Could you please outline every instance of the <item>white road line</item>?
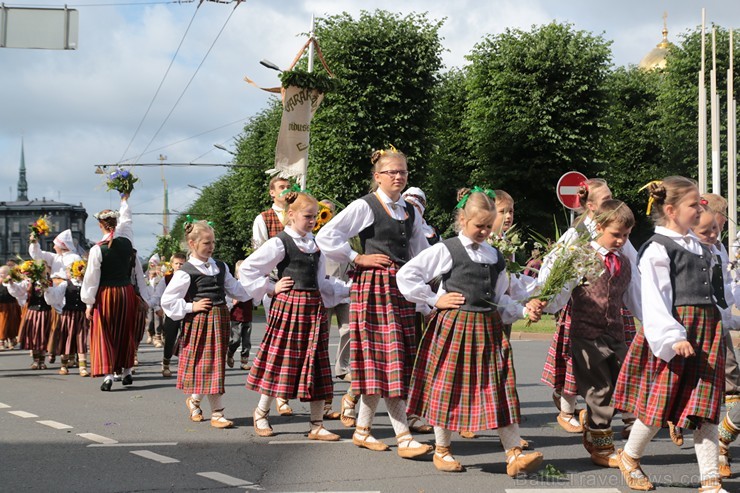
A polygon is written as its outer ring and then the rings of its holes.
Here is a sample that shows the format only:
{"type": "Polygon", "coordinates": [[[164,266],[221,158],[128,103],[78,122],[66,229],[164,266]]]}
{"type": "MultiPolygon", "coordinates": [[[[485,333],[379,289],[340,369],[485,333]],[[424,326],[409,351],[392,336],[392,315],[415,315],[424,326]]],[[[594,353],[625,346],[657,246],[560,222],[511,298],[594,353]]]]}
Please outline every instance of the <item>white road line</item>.
{"type": "Polygon", "coordinates": [[[304,439],[305,440],[280,440],[268,441],[268,444],[273,445],[277,445],[286,444],[290,445],[301,444],[335,444],[352,443],[352,440],[346,439],[341,439],[337,441],[324,441],[304,439]]]}
{"type": "Polygon", "coordinates": [[[197,475],[225,484],[229,486],[240,487],[252,490],[264,490],[261,486],[248,481],[217,472],[199,472],[197,475]]]}
{"type": "Polygon", "coordinates": [[[146,450],[138,450],[134,451],[130,451],[132,454],[164,464],[172,463],[176,463],[180,462],[179,460],[165,456],[146,450]]]}
{"type": "Polygon", "coordinates": [[[15,415],[22,418],[37,418],[40,417],[36,415],[28,412],[22,411],[8,411],[8,413],[15,415]]]}
{"type": "Polygon", "coordinates": [[[50,420],[41,420],[36,422],[55,429],[63,430],[61,429],[72,429],[73,427],[65,424],[50,420]]]}
{"type": "Polygon", "coordinates": [[[118,443],[117,441],[109,438],[105,437],[92,433],[81,433],[76,435],[89,440],[96,442],[100,444],[114,444],[118,443]]]}
{"type": "Polygon", "coordinates": [[[179,442],[162,442],[140,443],[119,443],[115,441],[111,443],[105,443],[91,444],[86,447],[145,447],[168,446],[176,446],[179,442]]]}
{"type": "MultiPolygon", "coordinates": [[[[620,490],[613,488],[600,488],[570,489],[570,487],[567,491],[571,493],[620,493],[620,490]]],[[[535,489],[514,489],[510,488],[505,490],[506,493],[538,493],[557,492],[561,493],[566,490],[561,489],[543,489],[539,488],[535,489]]]]}
{"type": "Polygon", "coordinates": [[[12,406],[2,403],[0,403],[0,409],[9,408],[12,406]]]}

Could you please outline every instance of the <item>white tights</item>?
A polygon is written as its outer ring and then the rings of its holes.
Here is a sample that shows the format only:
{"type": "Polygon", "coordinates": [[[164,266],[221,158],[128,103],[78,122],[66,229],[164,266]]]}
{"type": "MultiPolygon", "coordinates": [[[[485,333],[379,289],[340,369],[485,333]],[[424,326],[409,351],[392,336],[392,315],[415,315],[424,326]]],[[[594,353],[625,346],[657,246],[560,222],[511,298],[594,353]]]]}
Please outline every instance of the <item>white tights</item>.
{"type": "MultiPolygon", "coordinates": [[[[400,398],[394,398],[384,398],[390,421],[396,435],[409,432],[406,410],[406,402],[400,398]]],[[[358,412],[356,424],[358,428],[371,428],[372,422],[381,396],[377,394],[368,395],[362,394],[360,400],[360,408],[358,412]]],[[[400,442],[398,447],[421,447],[421,444],[414,440],[400,442]]],[[[378,441],[374,437],[370,436],[365,440],[370,443],[378,441]]]]}

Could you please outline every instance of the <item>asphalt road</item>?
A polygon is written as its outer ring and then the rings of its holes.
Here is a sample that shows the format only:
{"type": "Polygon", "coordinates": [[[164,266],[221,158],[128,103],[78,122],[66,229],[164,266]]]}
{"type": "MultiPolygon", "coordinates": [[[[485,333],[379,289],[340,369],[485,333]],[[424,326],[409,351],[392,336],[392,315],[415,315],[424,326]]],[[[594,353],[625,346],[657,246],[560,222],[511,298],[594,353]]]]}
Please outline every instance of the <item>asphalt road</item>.
{"type": "MultiPolygon", "coordinates": [[[[227,370],[226,416],[235,421],[235,429],[216,430],[207,422],[189,422],[184,395],[175,388],[175,378],[163,379],[158,371],[161,351],[143,343],[139,355],[140,363],[133,386],[125,388],[117,381],[109,394],[99,391],[100,379],[79,378],[75,369],[67,376],[57,375],[58,363],[43,371],[30,371],[31,357],[24,351],[0,351],[0,491],[104,492],[211,491],[261,490],[275,492],[321,491],[434,492],[569,491],[611,493],[627,490],[618,470],[599,468],[590,462],[577,435],[569,435],[557,426],[549,389],[538,381],[549,342],[517,340],[514,345],[520,399],[525,420],[521,425],[522,435],[545,456],[545,465],[562,473],[561,477],[541,473],[525,479],[514,480],[505,475],[504,454],[495,431],[481,433],[478,439],[466,440],[454,434],[452,446],[456,457],[467,469],[459,474],[437,472],[429,457],[416,461],[400,459],[392,446],[389,452],[373,452],[353,446],[350,431],[338,421],[324,423],[343,437],[339,443],[320,443],[307,440],[309,405],[293,401],[294,417],[270,417],[277,436],[261,439],[253,433],[251,416],[259,395],[244,388],[246,373],[238,369],[227,370]]],[[[690,432],[683,447],[676,448],[663,430],[648,448],[643,466],[661,492],[697,491],[698,473],[690,432]]],[[[392,429],[381,401],[373,433],[378,438],[394,446],[392,429]]],[[[253,345],[259,345],[265,324],[256,322],[253,333],[253,345]]],[[[335,381],[335,406],[349,384],[335,381]]],[[[726,490],[740,492],[740,478],[725,481],[726,490]]],[[[330,351],[336,351],[337,335],[333,328],[330,351]]],[[[433,435],[417,435],[418,439],[433,443],[433,435]]],[[[622,422],[617,418],[614,425],[618,435],[622,422]]],[[[207,417],[210,410],[204,401],[204,412],[207,417]]]]}

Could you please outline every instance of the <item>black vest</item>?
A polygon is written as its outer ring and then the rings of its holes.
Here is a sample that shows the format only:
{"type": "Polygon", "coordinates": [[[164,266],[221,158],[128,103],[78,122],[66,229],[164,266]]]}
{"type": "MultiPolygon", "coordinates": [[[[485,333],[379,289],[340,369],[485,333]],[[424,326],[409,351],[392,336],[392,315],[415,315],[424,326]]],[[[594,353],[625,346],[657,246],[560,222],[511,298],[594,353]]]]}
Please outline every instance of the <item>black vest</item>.
{"type": "Polygon", "coordinates": [[[62,311],[86,311],[86,304],[82,302],[80,294],[81,286],[75,286],[71,281],[67,281],[67,287],[65,293],[65,303],[62,311]]]}
{"type": "Polygon", "coordinates": [[[131,268],[134,252],[131,241],[124,237],[117,237],[112,240],[110,249],[107,242],[103,242],[99,243],[101,251],[102,257],[101,267],[100,286],[108,286],[117,287],[131,285],[131,268]]]}
{"type": "Polygon", "coordinates": [[[184,263],[181,270],[190,275],[190,285],[185,298],[187,302],[193,302],[205,299],[210,299],[214,306],[226,304],[224,284],[226,268],[224,263],[218,260],[214,260],[220,272],[216,275],[206,275],[199,271],[194,265],[189,262],[184,263]]]}
{"type": "Polygon", "coordinates": [[[473,261],[469,256],[459,237],[444,240],[443,243],[450,253],[453,261],[452,269],[442,276],[443,288],[448,292],[459,292],[465,297],[465,303],[459,310],[475,312],[487,312],[495,309],[495,287],[499,274],[505,270],[506,264],[505,260],[499,251],[495,248],[498,258],[496,264],[484,264],[473,261]]]}
{"type": "Polygon", "coordinates": [[[11,303],[16,302],[15,298],[10,294],[7,288],[1,284],[0,285],[0,303],[11,303]]]}
{"type": "Polygon", "coordinates": [[[711,262],[712,254],[702,245],[703,254],[699,255],[692,253],[675,243],[672,239],[660,234],[654,234],[641,248],[639,254],[640,258],[650,242],[660,243],[666,248],[670,262],[670,274],[674,307],[682,306],[714,305],[711,262]]]}
{"type": "Polygon", "coordinates": [[[722,258],[720,254],[716,255],[717,263],[713,266],[712,277],[712,284],[718,307],[722,309],[727,309],[729,306],[725,298],[724,287],[724,282],[722,258]]]}
{"type": "Polygon", "coordinates": [[[44,298],[43,291],[38,291],[32,287],[31,289],[31,293],[28,300],[27,309],[35,311],[47,311],[51,309],[51,308],[47,303],[44,298]]]}
{"type": "Polygon", "coordinates": [[[364,254],[385,254],[400,267],[410,260],[409,241],[412,234],[415,215],[414,207],[406,201],[405,206],[408,218],[404,220],[398,220],[388,215],[383,205],[375,194],[369,194],[361,198],[369,204],[374,216],[374,221],[372,225],[363,230],[359,234],[364,254]]]}
{"type": "Polygon", "coordinates": [[[292,289],[302,291],[313,291],[318,290],[318,268],[320,252],[308,253],[302,252],[295,243],[293,238],[287,233],[283,231],[276,235],[282,242],[285,250],[285,257],[277,266],[279,280],[280,279],[287,276],[291,278],[294,282],[292,289]]]}

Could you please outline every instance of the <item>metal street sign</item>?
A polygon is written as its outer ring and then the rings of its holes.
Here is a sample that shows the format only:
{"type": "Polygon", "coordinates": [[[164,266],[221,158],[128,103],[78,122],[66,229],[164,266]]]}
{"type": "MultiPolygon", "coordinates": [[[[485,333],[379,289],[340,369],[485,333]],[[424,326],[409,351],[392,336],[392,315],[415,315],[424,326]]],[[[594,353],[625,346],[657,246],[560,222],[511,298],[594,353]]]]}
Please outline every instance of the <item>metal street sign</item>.
{"type": "Polygon", "coordinates": [[[19,48],[42,49],[74,50],[78,47],[79,14],[77,10],[65,8],[42,8],[10,7],[0,4],[0,48],[19,48]]]}
{"type": "Polygon", "coordinates": [[[580,185],[587,180],[586,176],[576,171],[571,171],[564,174],[558,181],[556,188],[557,197],[562,204],[569,209],[576,210],[580,208],[579,199],[577,193],[580,185]]]}

